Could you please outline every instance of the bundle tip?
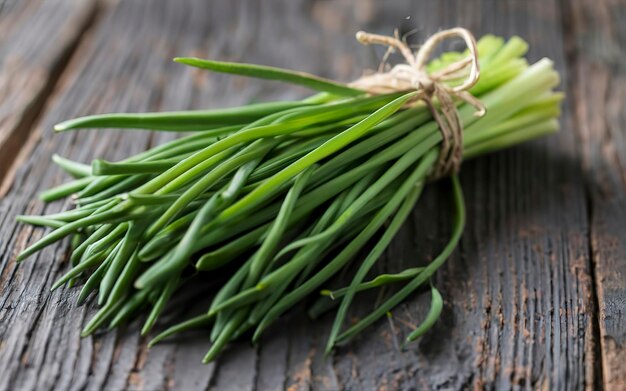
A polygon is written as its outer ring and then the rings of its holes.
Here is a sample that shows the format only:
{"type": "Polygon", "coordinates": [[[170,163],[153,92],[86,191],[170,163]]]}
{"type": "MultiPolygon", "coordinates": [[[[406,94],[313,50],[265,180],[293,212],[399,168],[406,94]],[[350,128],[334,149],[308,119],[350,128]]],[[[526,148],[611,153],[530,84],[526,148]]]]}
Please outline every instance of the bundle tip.
{"type": "Polygon", "coordinates": [[[144,282],[140,276],[134,283],[133,285],[135,288],[136,289],[140,290],[145,288],[146,284],[145,285],[145,280],[144,282]]]}
{"type": "Polygon", "coordinates": [[[84,294],[80,293],[76,301],[76,306],[79,307],[85,304],[85,302],[88,296],[88,294],[84,294]]]}
{"type": "Polygon", "coordinates": [[[54,125],[54,127],[53,128],[55,132],[60,132],[68,130],[70,128],[67,124],[68,121],[66,121],[59,123],[54,125]]]}
{"type": "Polygon", "coordinates": [[[178,63],[185,64],[189,65],[194,63],[194,62],[198,60],[198,58],[192,57],[175,57],[174,59],[173,57],[173,62],[178,63]]]}
{"type": "Polygon", "coordinates": [[[21,252],[16,256],[15,260],[16,264],[19,264],[23,262],[30,254],[26,254],[25,252],[21,252]]]}
{"type": "Polygon", "coordinates": [[[55,282],[50,289],[50,292],[54,292],[56,290],[66,282],[62,279],[60,279],[55,282]]]}

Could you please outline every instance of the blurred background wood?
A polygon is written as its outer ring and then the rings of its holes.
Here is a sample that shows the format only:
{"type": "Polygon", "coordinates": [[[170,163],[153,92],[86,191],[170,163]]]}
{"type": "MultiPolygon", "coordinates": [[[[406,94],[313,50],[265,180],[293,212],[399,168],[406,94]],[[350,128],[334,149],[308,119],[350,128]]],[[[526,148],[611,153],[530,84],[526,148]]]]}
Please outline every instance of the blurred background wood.
{"type": "MultiPolygon", "coordinates": [[[[626,389],[626,141],[624,107],[626,88],[626,2],[614,0],[505,0],[389,1],[357,0],[239,1],[166,0],[106,1],[56,0],[0,1],[0,172],[8,192],[0,202],[0,390],[123,390],[280,390],[547,389],[551,390],[626,389]],[[52,125],[63,119],[99,112],[165,110],[230,106],[254,101],[302,97],[307,91],[266,82],[209,74],[171,63],[176,54],[285,66],[348,82],[379,63],[381,52],[359,46],[353,37],[358,29],[388,34],[396,28],[415,44],[439,29],[458,25],[471,29],[476,34],[520,35],[531,43],[530,60],[550,56],[563,76],[562,88],[567,94],[560,134],[463,164],[462,176],[468,210],[468,226],[460,247],[435,280],[446,301],[444,314],[435,329],[403,353],[395,345],[427,312],[427,296],[417,295],[395,311],[392,320],[378,322],[353,343],[326,359],[321,355],[332,316],[313,323],[296,310],[268,332],[259,347],[243,342],[234,344],[217,362],[204,366],[199,361],[209,345],[205,334],[196,332],[146,350],[146,339],[138,337],[138,325],[81,339],[79,330],[93,312],[93,306],[74,307],[77,289],[48,291],[53,281],[66,269],[67,242],[51,246],[17,268],[14,259],[18,251],[45,231],[14,223],[17,214],[50,213],[71,207],[70,202],[40,203],[36,193],[67,179],[49,160],[54,152],[86,163],[96,156],[115,160],[170,139],[173,135],[109,131],[92,131],[52,135],[52,125]]],[[[450,227],[446,181],[430,186],[419,206],[387,252],[378,272],[395,270],[427,261],[442,245],[450,227]]],[[[202,304],[176,306],[179,315],[202,311],[202,304]]]]}

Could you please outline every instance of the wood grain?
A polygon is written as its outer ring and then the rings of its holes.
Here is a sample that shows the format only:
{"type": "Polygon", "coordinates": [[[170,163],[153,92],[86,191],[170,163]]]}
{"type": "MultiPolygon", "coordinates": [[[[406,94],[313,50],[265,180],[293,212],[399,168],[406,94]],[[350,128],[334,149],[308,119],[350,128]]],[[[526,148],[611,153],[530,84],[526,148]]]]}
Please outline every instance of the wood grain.
{"type": "MultiPolygon", "coordinates": [[[[230,1],[226,2],[143,0],[103,3],[97,19],[62,72],[58,92],[47,100],[44,113],[32,128],[42,133],[27,161],[20,166],[9,194],[0,205],[0,389],[283,390],[548,389],[552,390],[623,389],[625,248],[622,242],[625,205],[624,142],[622,104],[624,99],[623,32],[618,20],[626,11],[614,1],[589,2],[580,0],[562,6],[557,0],[505,1],[337,1],[230,1]],[[531,43],[530,59],[550,56],[563,76],[567,99],[560,134],[463,164],[462,177],[468,211],[468,226],[459,249],[434,280],[445,298],[445,312],[435,329],[404,353],[396,345],[427,312],[427,296],[417,295],[398,308],[391,319],[378,322],[354,342],[325,359],[322,354],[332,315],[313,323],[299,310],[285,316],[255,347],[244,341],[233,344],[216,363],[205,366],[199,363],[208,345],[204,332],[191,333],[147,350],[136,325],[81,340],[79,330],[93,312],[93,306],[75,307],[76,289],[48,292],[53,281],[65,270],[66,242],[50,247],[18,267],[14,262],[15,253],[44,234],[42,230],[14,224],[16,214],[50,213],[71,207],[67,201],[44,205],[35,199],[38,192],[68,179],[48,163],[53,152],[84,162],[94,158],[119,159],[171,138],[170,134],[104,131],[52,135],[51,126],[62,119],[99,112],[159,110],[230,106],[252,101],[304,97],[305,90],[240,78],[209,75],[168,61],[178,54],[283,66],[346,81],[377,65],[380,50],[359,47],[352,35],[359,29],[388,34],[397,26],[403,34],[416,29],[408,39],[415,44],[439,29],[461,24],[478,34],[520,35],[531,43]]],[[[440,249],[450,231],[449,186],[445,181],[430,186],[410,221],[391,246],[375,272],[394,271],[429,260],[440,249]]],[[[164,322],[205,309],[201,298],[180,298],[164,322]]],[[[0,25],[11,19],[11,32],[20,28],[12,16],[22,8],[11,2],[0,10],[0,25]]],[[[363,296],[352,316],[358,316],[379,298],[363,296]]],[[[36,39],[22,31],[20,39],[36,39]]]]}
{"type": "Polygon", "coordinates": [[[33,124],[50,94],[59,75],[83,34],[93,20],[96,5],[95,1],[53,0],[36,0],[32,1],[8,2],[0,8],[0,85],[0,180],[6,175],[22,146],[26,142],[33,124]]]}
{"type": "Polygon", "coordinates": [[[623,22],[626,12],[626,1],[602,1],[591,3],[577,0],[570,7],[570,56],[572,68],[571,87],[579,137],[582,141],[582,154],[584,167],[589,179],[587,185],[591,218],[591,228],[590,232],[597,298],[599,305],[599,335],[600,339],[603,383],[606,390],[626,390],[626,243],[624,239],[624,223],[626,219],[626,121],[624,115],[624,103],[626,99],[626,27],[623,22]]]}

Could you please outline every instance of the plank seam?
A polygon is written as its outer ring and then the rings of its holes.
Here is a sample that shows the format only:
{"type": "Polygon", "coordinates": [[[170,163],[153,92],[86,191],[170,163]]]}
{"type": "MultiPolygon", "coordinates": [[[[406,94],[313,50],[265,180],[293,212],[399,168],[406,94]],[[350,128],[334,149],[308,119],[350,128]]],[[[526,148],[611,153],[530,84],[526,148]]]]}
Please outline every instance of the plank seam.
{"type": "MultiPolygon", "coordinates": [[[[593,308],[588,312],[591,319],[593,339],[595,342],[593,348],[593,353],[595,361],[593,378],[590,383],[584,382],[587,384],[592,384],[593,389],[603,389],[606,384],[604,377],[604,365],[603,356],[601,350],[600,320],[599,313],[600,305],[598,293],[598,283],[596,273],[597,260],[594,255],[593,234],[593,229],[592,224],[594,215],[592,189],[588,180],[585,180],[583,190],[584,194],[587,224],[587,230],[585,234],[587,241],[587,256],[589,260],[589,274],[591,281],[591,301],[593,308]]],[[[568,74],[573,76],[567,79],[565,88],[573,101],[578,98],[572,81],[575,76],[579,61],[579,57],[576,50],[576,39],[574,35],[574,29],[573,22],[574,14],[573,9],[574,5],[567,0],[559,0],[562,11],[561,25],[565,48],[565,64],[568,74]]],[[[576,115],[577,109],[575,104],[569,103],[572,107],[572,114],[576,115]]],[[[579,143],[578,147],[579,151],[582,155],[582,147],[579,143]]]]}

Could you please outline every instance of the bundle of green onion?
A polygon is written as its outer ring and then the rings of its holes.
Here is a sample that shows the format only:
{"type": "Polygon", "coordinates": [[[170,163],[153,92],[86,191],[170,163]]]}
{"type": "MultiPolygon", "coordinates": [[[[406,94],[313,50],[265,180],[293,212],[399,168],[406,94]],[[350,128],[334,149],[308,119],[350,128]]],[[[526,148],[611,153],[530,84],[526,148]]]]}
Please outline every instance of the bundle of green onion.
{"type": "MultiPolygon", "coordinates": [[[[150,330],[174,293],[189,287],[190,278],[219,287],[206,313],[169,328],[155,338],[153,343],[175,333],[195,327],[210,327],[211,346],[204,361],[212,361],[228,342],[251,330],[254,342],[280,316],[312,293],[322,294],[309,313],[315,316],[339,303],[327,350],[350,339],[428,282],[457,245],[464,226],[464,204],[457,175],[451,175],[455,218],[452,236],[442,252],[426,266],[373,277],[367,275],[416,205],[438,156],[442,135],[424,104],[406,105],[415,92],[401,92],[371,96],[353,88],[308,75],[267,67],[180,58],[178,62],[210,70],[285,81],[309,87],[322,92],[302,101],[262,103],[222,110],[98,115],[68,121],[55,126],[58,131],[82,128],[136,128],[193,133],[119,162],[96,160],[89,166],[55,156],[54,161],[77,179],[41,194],[45,202],[73,195],[77,208],[66,212],[44,216],[19,216],[20,221],[55,229],[18,255],[21,261],[47,245],[72,235],[71,269],[53,287],[84,280],[78,301],[82,303],[93,294],[101,308],[85,327],[84,336],[104,326],[116,327],[148,309],[142,335],[150,330]],[[355,294],[387,284],[400,286],[394,294],[345,330],[344,321],[355,294]],[[328,280],[342,273],[352,278],[347,287],[329,292],[328,280]],[[369,251],[365,257],[356,257],[365,246],[369,251]]],[[[507,41],[487,35],[477,43],[482,76],[470,92],[488,108],[486,116],[475,118],[473,107],[462,102],[458,108],[464,129],[464,158],[470,158],[557,131],[561,94],[552,90],[560,81],[549,60],[543,59],[530,66],[523,57],[528,45],[517,36],[507,41]]],[[[416,339],[432,326],[441,311],[441,295],[431,286],[432,305],[424,323],[407,337],[407,342],[416,339]]],[[[429,63],[431,73],[466,56],[463,52],[447,52],[429,63]]]]}

